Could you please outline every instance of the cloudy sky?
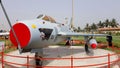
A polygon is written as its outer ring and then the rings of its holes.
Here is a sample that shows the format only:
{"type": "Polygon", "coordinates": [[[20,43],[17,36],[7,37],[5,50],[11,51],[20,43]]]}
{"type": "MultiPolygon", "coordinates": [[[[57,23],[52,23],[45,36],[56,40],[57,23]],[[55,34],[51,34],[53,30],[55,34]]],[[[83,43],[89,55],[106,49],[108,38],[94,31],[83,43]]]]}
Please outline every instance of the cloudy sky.
{"type": "MultiPolygon", "coordinates": [[[[5,8],[12,23],[13,25],[16,21],[17,20],[25,20],[34,19],[40,14],[45,14],[51,16],[57,20],[58,22],[62,22],[63,23],[65,18],[68,17],[69,19],[72,15],[72,0],[2,0],[5,8]]],[[[120,25],[120,0],[74,0],[74,23],[75,21],[74,25],[77,27],[80,26],[78,27],[84,28],[86,24],[87,23],[91,24],[92,23],[98,23],[100,20],[103,21],[107,19],[110,19],[115,18],[120,25]]],[[[9,29],[9,25],[8,25],[5,17],[1,8],[1,5],[0,7],[0,29],[9,29]]]]}

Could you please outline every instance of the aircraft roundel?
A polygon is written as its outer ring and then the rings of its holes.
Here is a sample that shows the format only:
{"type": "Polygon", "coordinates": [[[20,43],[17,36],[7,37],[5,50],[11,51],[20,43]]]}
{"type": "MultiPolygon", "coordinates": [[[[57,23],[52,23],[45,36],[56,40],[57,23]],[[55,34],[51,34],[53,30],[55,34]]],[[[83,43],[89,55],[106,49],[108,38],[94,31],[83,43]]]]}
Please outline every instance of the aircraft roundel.
{"type": "MultiPolygon", "coordinates": [[[[20,43],[21,48],[22,48],[26,47],[30,40],[31,36],[29,28],[24,24],[22,23],[18,23],[14,25],[13,28],[18,39],[18,40],[20,43]]],[[[18,46],[18,44],[14,35],[11,29],[10,32],[10,39],[12,43],[16,46],[18,46]]]]}

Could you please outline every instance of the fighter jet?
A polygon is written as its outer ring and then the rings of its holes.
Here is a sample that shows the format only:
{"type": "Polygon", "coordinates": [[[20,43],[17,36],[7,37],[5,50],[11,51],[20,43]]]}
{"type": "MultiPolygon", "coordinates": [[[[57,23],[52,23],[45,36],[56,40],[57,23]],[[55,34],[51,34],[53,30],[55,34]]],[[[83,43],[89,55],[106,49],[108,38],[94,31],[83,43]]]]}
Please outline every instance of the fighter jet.
{"type": "Polygon", "coordinates": [[[13,44],[18,47],[18,48],[20,52],[21,53],[28,52],[32,52],[39,53],[40,56],[42,56],[42,52],[44,47],[46,47],[50,45],[56,44],[69,38],[73,36],[84,36],[86,44],[85,42],[85,49],[86,53],[90,53],[90,52],[89,48],[94,49],[96,48],[97,44],[96,40],[92,37],[97,36],[107,36],[104,34],[95,34],[91,33],[91,34],[80,33],[74,32],[72,28],[71,27],[71,21],[70,21],[67,23],[60,23],[56,21],[51,17],[43,14],[39,15],[36,19],[30,20],[19,21],[15,24],[12,26],[8,16],[7,15],[7,14],[1,1],[0,0],[1,4],[1,5],[5,14],[9,24],[11,28],[10,33],[10,39],[13,44]],[[89,38],[90,37],[92,38],[89,38]]]}
{"type": "MultiPolygon", "coordinates": [[[[93,38],[89,39],[89,35],[90,37],[93,36],[91,37],[96,36],[104,36],[104,34],[90,34],[78,33],[74,32],[72,28],[70,26],[71,23],[67,24],[69,23],[65,24],[61,23],[61,24],[53,19],[52,17],[45,15],[40,15],[39,18],[32,20],[19,21],[15,24],[14,24],[12,28],[13,28],[18,39],[20,43],[20,46],[22,50],[21,52],[28,52],[32,51],[36,49],[41,49],[47,46],[59,43],[65,40],[70,37],[75,36],[84,36],[85,38],[86,44],[84,45],[88,46],[90,43],[90,47],[94,49],[95,47],[96,49],[97,43],[95,39],[93,40],[95,41],[90,41],[94,39],[93,38]]],[[[12,43],[16,46],[18,46],[18,44],[16,40],[12,31],[11,29],[10,32],[10,39],[12,43]]]]}
{"type": "MultiPolygon", "coordinates": [[[[8,16],[2,3],[1,0],[0,1],[0,3],[7,19],[9,24],[11,28],[10,32],[10,39],[13,44],[18,47],[18,48],[20,52],[20,53],[25,52],[29,52],[33,51],[37,49],[41,49],[47,46],[54,44],[56,44],[69,38],[73,36],[84,36],[86,44],[85,45],[85,51],[87,52],[89,51],[88,46],[89,46],[93,49],[95,49],[97,45],[97,44],[96,40],[92,38],[91,39],[88,37],[99,36],[107,36],[103,34],[94,34],[90,33],[92,34],[78,33],[74,32],[72,28],[71,27],[72,21],[70,21],[66,23],[61,23],[56,21],[51,17],[43,14],[39,15],[36,19],[31,20],[19,21],[15,24],[12,26],[8,16]]],[[[0,35],[4,35],[9,34],[9,33],[0,33],[0,35]]]]}

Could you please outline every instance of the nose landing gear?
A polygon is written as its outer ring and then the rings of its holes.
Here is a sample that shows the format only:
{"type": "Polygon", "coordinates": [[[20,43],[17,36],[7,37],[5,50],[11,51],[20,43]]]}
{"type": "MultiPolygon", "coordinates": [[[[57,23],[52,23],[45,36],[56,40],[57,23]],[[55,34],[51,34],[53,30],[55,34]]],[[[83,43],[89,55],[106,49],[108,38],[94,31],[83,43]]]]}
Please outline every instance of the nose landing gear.
{"type": "Polygon", "coordinates": [[[42,57],[41,53],[36,52],[35,55],[35,60],[36,68],[44,68],[42,67],[43,63],[42,57]]]}

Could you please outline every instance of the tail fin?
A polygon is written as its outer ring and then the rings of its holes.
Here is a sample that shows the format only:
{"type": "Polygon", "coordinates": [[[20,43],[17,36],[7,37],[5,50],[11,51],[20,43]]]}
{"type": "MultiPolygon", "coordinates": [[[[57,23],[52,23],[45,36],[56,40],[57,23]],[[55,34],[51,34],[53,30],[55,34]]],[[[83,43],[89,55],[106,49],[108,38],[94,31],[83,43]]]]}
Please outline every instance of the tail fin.
{"type": "Polygon", "coordinates": [[[72,16],[68,23],[68,26],[72,28],[72,19],[73,21],[72,16]]]}

